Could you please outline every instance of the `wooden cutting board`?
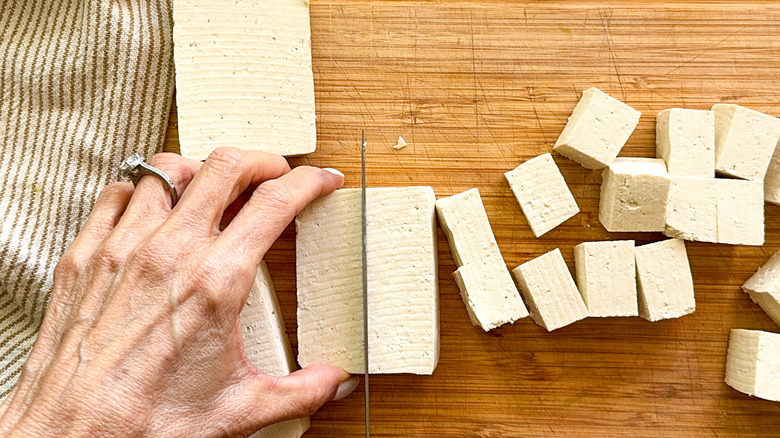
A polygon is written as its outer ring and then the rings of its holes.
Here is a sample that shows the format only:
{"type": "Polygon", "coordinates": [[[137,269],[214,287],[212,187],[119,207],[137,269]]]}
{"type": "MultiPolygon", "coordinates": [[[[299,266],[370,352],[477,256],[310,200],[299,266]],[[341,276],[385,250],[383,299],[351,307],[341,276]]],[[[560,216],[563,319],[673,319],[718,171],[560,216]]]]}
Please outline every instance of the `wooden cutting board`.
{"type": "MultiPolygon", "coordinates": [[[[654,156],[655,115],[669,107],[708,109],[713,103],[733,102],[780,117],[780,4],[710,4],[558,2],[529,4],[487,3],[335,3],[316,1],[311,4],[312,45],[318,121],[318,152],[290,162],[340,168],[346,175],[346,186],[359,186],[359,130],[365,127],[369,143],[369,186],[431,185],[441,197],[478,186],[507,265],[512,268],[558,246],[573,270],[572,247],[583,241],[631,238],[639,244],[663,239],[656,233],[607,233],[597,219],[600,172],[587,170],[558,155],[554,156],[583,212],[541,238],[534,238],[502,174],[527,159],[550,150],[583,90],[594,85],[644,113],[621,156],[654,156]],[[410,144],[403,150],[392,149],[400,135],[410,144]]],[[[735,392],[723,382],[728,333],[733,328],[780,330],[740,289],[740,285],[780,246],[780,207],[766,206],[766,243],[762,248],[693,243],[687,245],[695,283],[697,312],[676,320],[651,323],[638,318],[587,319],[549,334],[529,319],[486,333],[470,324],[451,274],[456,269],[443,233],[439,231],[439,266],[441,305],[441,360],[434,376],[388,375],[371,378],[372,432],[377,437],[443,437],[780,436],[780,405],[735,392]]],[[[312,417],[311,437],[363,436],[363,387],[348,399],[328,405],[312,417]]],[[[291,226],[267,255],[291,339],[295,342],[294,234],[291,226]]],[[[178,150],[174,109],[165,150],[178,150]]]]}

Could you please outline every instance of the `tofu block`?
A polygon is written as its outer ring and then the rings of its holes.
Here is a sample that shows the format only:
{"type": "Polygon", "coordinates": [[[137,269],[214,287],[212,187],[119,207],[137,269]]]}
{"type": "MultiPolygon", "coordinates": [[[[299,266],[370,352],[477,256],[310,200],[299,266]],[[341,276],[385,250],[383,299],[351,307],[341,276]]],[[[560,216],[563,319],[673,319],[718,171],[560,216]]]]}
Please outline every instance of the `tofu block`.
{"type": "Polygon", "coordinates": [[[588,311],[561,254],[560,250],[556,249],[516,267],[512,272],[519,284],[534,321],[549,331],[560,328],[582,319],[588,316],[588,311]]]}
{"type": "Polygon", "coordinates": [[[568,120],[567,124],[556,142],[553,150],[579,163],[584,167],[590,169],[600,169],[611,164],[638,124],[641,113],[598,89],[591,88],[584,91],[580,100],[568,120]]]}
{"type": "Polygon", "coordinates": [[[436,209],[440,224],[448,239],[453,257],[457,265],[461,266],[493,256],[501,255],[478,189],[474,188],[458,194],[436,200],[436,209]]]}
{"type": "Polygon", "coordinates": [[[712,107],[715,117],[715,171],[720,174],[743,179],[763,181],[780,136],[780,119],[735,104],[717,104],[712,107]]]}
{"type": "MultiPolygon", "coordinates": [[[[432,374],[437,364],[439,355],[439,326],[435,215],[435,196],[431,187],[408,187],[404,188],[369,188],[367,192],[368,312],[370,373],[397,373],[432,374]]],[[[360,189],[342,189],[314,201],[296,217],[296,254],[298,301],[298,361],[301,366],[322,363],[338,366],[351,373],[363,373],[363,308],[360,189]]]]}
{"type": "Polygon", "coordinates": [[[512,278],[500,254],[481,259],[459,267],[453,274],[470,318],[472,324],[488,331],[505,324],[514,322],[529,315],[512,278]]]}
{"type": "Polygon", "coordinates": [[[730,334],[726,365],[726,371],[725,382],[734,389],[749,395],[772,401],[780,401],[780,334],[773,333],[756,330],[732,329],[730,334]]]}
{"type": "Polygon", "coordinates": [[[778,326],[780,326],[780,251],[777,251],[769,258],[767,262],[756,271],[742,286],[742,290],[749,295],[752,300],[761,307],[778,326]]]}
{"type": "Polygon", "coordinates": [[[174,29],[173,34],[179,138],[182,156],[195,159],[204,159],[216,148],[226,146],[290,155],[298,155],[313,152],[316,145],[315,106],[310,40],[308,0],[175,0],[173,9],[174,29]]]}
{"type": "Polygon", "coordinates": [[[639,315],[650,321],[675,318],[694,312],[695,304],[693,282],[684,242],[678,239],[669,239],[636,247],[634,249],[636,264],[639,304],[639,315]]]}
{"type": "Polygon", "coordinates": [[[514,194],[518,201],[532,231],[535,236],[539,237],[559,225],[580,211],[562,175],[550,154],[547,153],[531,159],[511,171],[504,173],[514,194]]]}
{"type": "Polygon", "coordinates": [[[764,180],[764,197],[765,201],[776,205],[780,205],[780,147],[776,147],[769,164],[764,180]]]}
{"type": "MultiPolygon", "coordinates": [[[[285,326],[269,271],[265,262],[261,262],[252,288],[240,316],[240,320],[245,352],[247,357],[257,370],[263,373],[276,376],[286,376],[296,369],[294,358],[285,330],[285,326]]],[[[310,425],[309,417],[285,421],[265,427],[251,436],[251,438],[300,438],[310,425]]]]}
{"type": "Polygon", "coordinates": [[[728,179],[716,179],[717,201],[718,243],[751,245],[759,246],[764,244],[764,193],[762,181],[747,181],[728,179]]]}
{"type": "Polygon", "coordinates": [[[663,160],[644,158],[617,158],[608,168],[603,170],[599,210],[599,220],[609,232],[664,232],[665,225],[666,205],[670,184],[670,178],[663,160]]]}
{"type": "Polygon", "coordinates": [[[638,303],[636,283],[636,273],[633,240],[617,241],[584,242],[574,247],[574,253],[577,285],[588,311],[589,316],[597,317],[638,316],[638,303]]]}
{"type": "Polygon", "coordinates": [[[668,173],[673,176],[683,176],[714,177],[715,148],[714,143],[714,115],[712,111],[672,108],[660,112],[657,117],[656,126],[656,156],[664,160],[667,166],[668,173]]]}

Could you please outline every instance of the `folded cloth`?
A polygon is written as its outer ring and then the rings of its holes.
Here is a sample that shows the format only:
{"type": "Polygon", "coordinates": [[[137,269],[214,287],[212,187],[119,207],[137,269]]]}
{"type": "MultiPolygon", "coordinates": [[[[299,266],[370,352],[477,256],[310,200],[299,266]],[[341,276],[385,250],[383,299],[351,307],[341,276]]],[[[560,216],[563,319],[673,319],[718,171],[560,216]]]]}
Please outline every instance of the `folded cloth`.
{"type": "Polygon", "coordinates": [[[6,397],[17,380],[42,320],[52,286],[52,271],[59,257],[83,224],[101,188],[119,178],[118,164],[133,151],[149,156],[162,148],[173,90],[172,0],[8,0],[2,2],[0,18],[0,205],[2,220],[0,231],[0,401],[6,397]]]}

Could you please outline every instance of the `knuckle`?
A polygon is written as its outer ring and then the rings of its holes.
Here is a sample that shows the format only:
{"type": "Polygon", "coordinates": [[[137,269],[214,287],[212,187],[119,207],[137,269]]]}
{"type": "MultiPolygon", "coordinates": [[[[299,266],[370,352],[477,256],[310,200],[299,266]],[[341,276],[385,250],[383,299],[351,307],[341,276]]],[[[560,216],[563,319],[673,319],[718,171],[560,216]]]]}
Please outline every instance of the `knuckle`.
{"type": "Polygon", "coordinates": [[[214,150],[209,156],[206,161],[206,164],[211,168],[224,173],[237,173],[244,167],[246,159],[244,152],[236,148],[221,147],[214,150]]]}
{"type": "Polygon", "coordinates": [[[276,180],[272,180],[262,183],[256,190],[251,197],[256,198],[258,202],[272,209],[285,213],[295,213],[295,194],[293,189],[288,185],[276,180]]]}
{"type": "Polygon", "coordinates": [[[125,251],[121,249],[121,246],[107,242],[99,248],[95,253],[89,263],[101,268],[108,270],[110,272],[118,272],[125,263],[126,261],[126,256],[125,251]]]}
{"type": "Polygon", "coordinates": [[[134,190],[132,183],[125,181],[115,182],[104,187],[100,193],[98,199],[97,203],[110,202],[119,199],[128,198],[134,190]]]}
{"type": "Polygon", "coordinates": [[[162,170],[167,171],[172,171],[180,168],[183,164],[182,157],[176,154],[170,153],[158,153],[151,157],[149,164],[162,170]]]}
{"type": "Polygon", "coordinates": [[[87,257],[78,253],[79,252],[73,249],[68,249],[61,257],[57,263],[54,270],[54,278],[55,282],[78,274],[83,271],[87,261],[87,257]]]}

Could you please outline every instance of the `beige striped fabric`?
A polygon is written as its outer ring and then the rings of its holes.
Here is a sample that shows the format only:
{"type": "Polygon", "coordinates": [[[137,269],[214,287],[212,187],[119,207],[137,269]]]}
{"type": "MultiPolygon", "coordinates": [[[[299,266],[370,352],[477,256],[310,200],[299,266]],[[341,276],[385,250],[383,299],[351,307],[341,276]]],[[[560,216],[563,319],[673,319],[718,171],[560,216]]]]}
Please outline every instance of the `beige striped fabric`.
{"type": "Polygon", "coordinates": [[[118,165],[125,156],[134,151],[149,156],[162,148],[173,89],[171,0],[0,0],[0,189],[0,368],[0,401],[5,398],[17,379],[42,319],[52,284],[52,272],[58,258],[80,228],[101,188],[119,178],[118,165]]]}

